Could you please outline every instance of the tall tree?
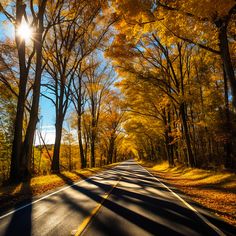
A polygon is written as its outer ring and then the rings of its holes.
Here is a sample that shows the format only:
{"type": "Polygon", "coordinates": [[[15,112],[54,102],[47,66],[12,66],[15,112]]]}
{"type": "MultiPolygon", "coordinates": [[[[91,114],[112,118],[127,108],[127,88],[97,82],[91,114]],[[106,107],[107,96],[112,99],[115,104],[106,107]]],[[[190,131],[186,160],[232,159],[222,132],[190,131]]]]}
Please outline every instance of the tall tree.
{"type": "Polygon", "coordinates": [[[98,130],[98,125],[100,117],[101,107],[108,94],[108,89],[111,85],[113,82],[114,78],[114,74],[112,68],[109,68],[108,65],[104,65],[100,64],[100,62],[93,57],[95,56],[91,56],[90,61],[91,65],[85,73],[86,79],[85,83],[88,96],[89,110],[90,115],[91,117],[90,140],[90,167],[94,167],[95,165],[95,147],[97,138],[98,130]]]}
{"type": "Polygon", "coordinates": [[[15,41],[18,54],[19,70],[19,89],[16,115],[14,133],[14,138],[12,148],[10,179],[13,181],[18,181],[22,178],[30,176],[31,172],[31,159],[33,140],[37,120],[39,101],[41,76],[42,70],[42,54],[43,34],[45,30],[44,25],[44,19],[47,2],[47,0],[43,0],[36,4],[32,1],[27,4],[22,0],[17,0],[15,7],[15,15],[11,15],[8,11],[8,4],[4,5],[0,4],[0,10],[4,13],[8,20],[14,24],[15,30],[15,41]],[[34,56],[35,56],[35,73],[33,85],[33,98],[31,106],[29,121],[24,139],[22,133],[23,129],[24,111],[26,99],[27,84],[34,56]],[[34,33],[30,35],[33,42],[30,51],[26,44],[23,33],[21,29],[23,26],[29,31],[31,27],[34,33]],[[32,22],[28,22],[30,18],[32,22]]]}

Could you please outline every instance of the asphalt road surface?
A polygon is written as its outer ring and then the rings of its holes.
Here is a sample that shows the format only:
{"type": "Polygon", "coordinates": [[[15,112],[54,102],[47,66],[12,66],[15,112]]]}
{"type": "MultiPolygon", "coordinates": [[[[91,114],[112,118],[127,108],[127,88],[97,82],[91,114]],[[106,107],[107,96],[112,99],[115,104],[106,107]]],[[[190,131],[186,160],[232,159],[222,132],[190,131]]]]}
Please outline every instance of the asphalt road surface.
{"type": "Polygon", "coordinates": [[[31,199],[26,203],[17,206],[11,211],[7,213],[2,213],[0,217],[0,235],[22,236],[35,235],[44,235],[67,236],[71,235],[96,236],[103,235],[116,236],[144,236],[148,235],[167,236],[183,235],[190,236],[205,235],[235,235],[235,228],[213,217],[209,213],[186,202],[185,196],[183,196],[177,190],[167,186],[162,179],[156,178],[139,165],[134,160],[129,160],[124,162],[112,169],[104,171],[97,175],[72,184],[71,181],[62,175],[68,185],[45,194],[39,197],[31,199]]]}

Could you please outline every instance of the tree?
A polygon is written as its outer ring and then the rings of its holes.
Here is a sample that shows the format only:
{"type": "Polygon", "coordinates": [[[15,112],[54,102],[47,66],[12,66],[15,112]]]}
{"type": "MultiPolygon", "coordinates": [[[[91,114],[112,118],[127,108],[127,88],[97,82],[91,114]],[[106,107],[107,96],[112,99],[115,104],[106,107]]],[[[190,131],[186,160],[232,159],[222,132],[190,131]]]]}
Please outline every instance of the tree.
{"type": "MultiPolygon", "coordinates": [[[[119,142],[121,138],[122,139],[121,135],[122,131],[122,124],[124,123],[125,119],[125,111],[123,111],[122,106],[121,94],[115,91],[111,90],[106,98],[107,102],[103,105],[103,109],[101,115],[100,129],[99,130],[100,149],[103,149],[103,154],[106,158],[107,162],[107,164],[115,163],[117,160],[117,147],[119,147],[118,141],[119,142]]],[[[102,164],[102,159],[101,162],[102,164]]]]}
{"type": "Polygon", "coordinates": [[[103,65],[92,56],[90,60],[91,65],[85,73],[86,78],[85,83],[88,96],[88,103],[91,122],[90,131],[90,167],[95,167],[95,147],[97,138],[98,130],[98,126],[99,122],[102,103],[104,102],[107,97],[109,87],[112,85],[114,76],[112,68],[109,68],[108,65],[103,65]]]}
{"type": "Polygon", "coordinates": [[[12,15],[7,11],[8,7],[1,4],[0,8],[7,18],[10,21],[14,24],[16,32],[15,39],[18,54],[19,70],[19,91],[18,95],[14,134],[14,138],[12,148],[11,168],[10,173],[10,179],[13,181],[18,181],[22,178],[30,176],[31,172],[31,162],[33,139],[37,121],[40,91],[40,85],[42,69],[42,55],[43,33],[45,32],[44,23],[44,18],[47,2],[47,0],[40,1],[38,4],[34,5],[33,0],[27,5],[23,0],[17,0],[15,7],[15,16],[12,15]],[[33,96],[30,113],[29,121],[24,139],[22,135],[23,128],[24,112],[26,97],[26,93],[27,83],[34,56],[35,56],[35,73],[33,85],[33,96]],[[34,34],[32,38],[33,44],[31,50],[26,46],[26,42],[22,39],[22,35],[17,32],[22,24],[29,24],[34,30],[34,34]],[[31,18],[31,22],[29,22],[29,16],[33,17],[31,18]]]}

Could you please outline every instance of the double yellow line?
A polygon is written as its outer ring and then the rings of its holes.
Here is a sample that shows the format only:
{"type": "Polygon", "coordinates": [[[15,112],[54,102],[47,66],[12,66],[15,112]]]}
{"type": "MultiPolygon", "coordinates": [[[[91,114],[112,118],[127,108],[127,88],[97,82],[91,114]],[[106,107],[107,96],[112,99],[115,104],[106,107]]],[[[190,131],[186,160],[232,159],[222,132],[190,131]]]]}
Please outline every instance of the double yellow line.
{"type": "Polygon", "coordinates": [[[111,193],[116,187],[119,183],[121,179],[121,176],[116,183],[117,184],[113,185],[111,189],[106,193],[102,196],[102,200],[93,210],[89,215],[79,226],[75,233],[72,233],[72,235],[76,236],[80,236],[91,221],[97,214],[100,209],[105,201],[107,200],[111,193]]]}

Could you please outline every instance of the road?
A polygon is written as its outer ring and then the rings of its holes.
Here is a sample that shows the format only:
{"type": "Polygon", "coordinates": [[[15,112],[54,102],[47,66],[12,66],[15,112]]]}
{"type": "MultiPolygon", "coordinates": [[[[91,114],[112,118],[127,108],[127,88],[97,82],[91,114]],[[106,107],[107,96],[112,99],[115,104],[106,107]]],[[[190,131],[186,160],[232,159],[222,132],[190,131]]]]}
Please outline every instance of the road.
{"type": "Polygon", "coordinates": [[[234,228],[214,218],[206,212],[194,208],[185,201],[185,197],[170,188],[160,179],[153,176],[133,160],[129,160],[124,162],[112,169],[106,170],[97,175],[78,182],[72,185],[69,179],[65,179],[69,186],[58,189],[54,192],[47,193],[30,201],[25,205],[18,206],[8,214],[0,216],[0,235],[22,236],[35,235],[53,235],[58,236],[63,235],[70,235],[97,236],[102,235],[121,236],[126,235],[135,236],[158,235],[172,236],[179,235],[193,236],[202,235],[206,236],[213,235],[234,235],[234,228]]]}

